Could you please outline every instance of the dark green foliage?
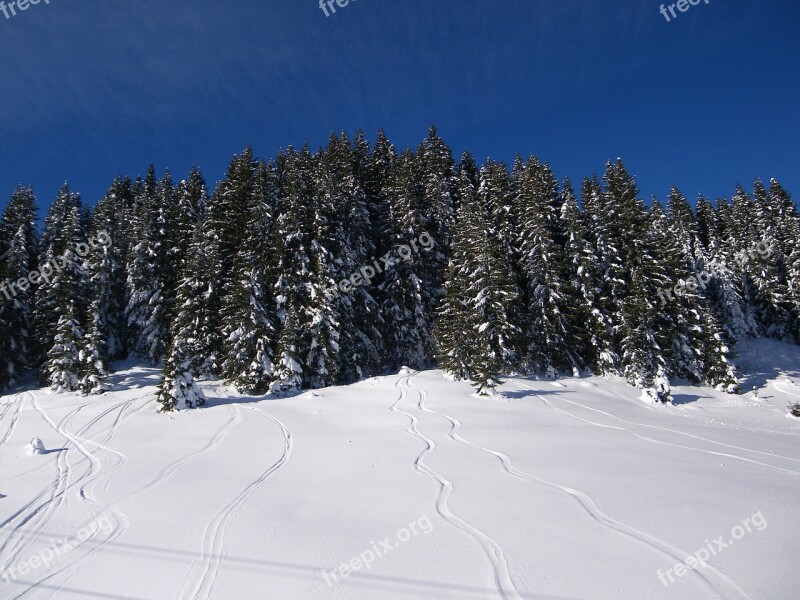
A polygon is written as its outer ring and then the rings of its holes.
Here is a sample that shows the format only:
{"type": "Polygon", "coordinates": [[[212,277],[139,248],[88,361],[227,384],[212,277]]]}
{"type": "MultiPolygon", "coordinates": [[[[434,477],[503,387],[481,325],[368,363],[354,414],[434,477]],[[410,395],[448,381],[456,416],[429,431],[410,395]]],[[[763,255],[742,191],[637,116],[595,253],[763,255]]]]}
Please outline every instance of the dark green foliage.
{"type": "Polygon", "coordinates": [[[434,127],[417,148],[398,153],[381,131],[373,148],[363,136],[332,135],[325,149],[288,148],[267,164],[248,148],[232,159],[224,179],[210,191],[197,168],[176,184],[167,171],[159,180],[152,165],[143,179],[117,178],[92,212],[65,184],[48,212],[40,240],[36,232],[36,205],[31,189],[17,188],[0,224],[0,278],[7,284],[0,296],[0,387],[12,386],[27,368],[39,368],[44,381],[61,391],[101,392],[113,361],[135,354],[153,364],[164,361],[164,379],[158,393],[162,411],[196,407],[205,401],[195,379],[219,376],[244,393],[283,393],[350,382],[404,366],[420,369],[436,364],[457,378],[472,380],[480,393],[488,393],[505,373],[520,371],[549,375],[565,371],[621,375],[657,402],[670,402],[670,378],[707,383],[734,393],[738,388],[733,360],[736,341],[760,335],[800,341],[800,217],[787,191],[776,181],[756,182],[751,195],[738,185],[731,201],[699,199],[695,211],[677,188],[671,189],[666,209],[656,200],[647,208],[622,160],[607,164],[603,176],[584,179],[579,202],[568,180],[560,183],[548,165],[536,158],[516,159],[511,167],[489,159],[480,166],[466,152],[458,165],[434,127]],[[9,288],[36,269],[48,274],[33,284],[9,288]],[[109,244],[86,244],[102,234],[109,244]]]}

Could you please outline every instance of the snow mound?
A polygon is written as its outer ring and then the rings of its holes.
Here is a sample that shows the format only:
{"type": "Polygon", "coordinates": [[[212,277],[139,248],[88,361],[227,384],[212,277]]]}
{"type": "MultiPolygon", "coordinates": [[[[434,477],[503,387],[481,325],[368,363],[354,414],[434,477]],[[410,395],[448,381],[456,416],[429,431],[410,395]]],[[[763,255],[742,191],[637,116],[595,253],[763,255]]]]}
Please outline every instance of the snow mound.
{"type": "Polygon", "coordinates": [[[29,455],[40,455],[45,454],[45,447],[42,441],[39,437],[35,437],[24,447],[29,455]]]}
{"type": "Polygon", "coordinates": [[[411,375],[415,373],[415,371],[406,366],[404,366],[399,370],[398,375],[411,375]]]}

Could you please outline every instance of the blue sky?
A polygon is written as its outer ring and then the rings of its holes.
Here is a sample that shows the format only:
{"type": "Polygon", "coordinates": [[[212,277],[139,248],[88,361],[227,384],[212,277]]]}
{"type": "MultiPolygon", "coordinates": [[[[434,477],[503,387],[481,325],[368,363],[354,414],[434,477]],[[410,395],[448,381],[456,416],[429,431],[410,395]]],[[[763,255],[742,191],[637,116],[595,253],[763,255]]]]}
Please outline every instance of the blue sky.
{"type": "Polygon", "coordinates": [[[458,157],[464,150],[510,162],[516,153],[537,155],[577,185],[583,176],[602,171],[605,162],[620,155],[639,182],[643,198],[665,197],[674,182],[688,195],[729,196],[738,180],[750,188],[755,177],[776,177],[798,198],[800,191],[800,4],[796,1],[709,0],[667,22],[653,0],[426,0],[356,0],[327,18],[315,0],[158,1],[148,0],[44,0],[7,20],[0,12],[0,205],[18,183],[34,185],[43,213],[64,179],[89,202],[96,203],[117,173],[144,174],[150,161],[182,178],[195,163],[212,183],[221,178],[232,155],[251,143],[259,156],[268,157],[289,144],[325,145],[331,132],[364,130],[372,141],[381,126],[398,148],[417,145],[433,122],[458,157]]]}

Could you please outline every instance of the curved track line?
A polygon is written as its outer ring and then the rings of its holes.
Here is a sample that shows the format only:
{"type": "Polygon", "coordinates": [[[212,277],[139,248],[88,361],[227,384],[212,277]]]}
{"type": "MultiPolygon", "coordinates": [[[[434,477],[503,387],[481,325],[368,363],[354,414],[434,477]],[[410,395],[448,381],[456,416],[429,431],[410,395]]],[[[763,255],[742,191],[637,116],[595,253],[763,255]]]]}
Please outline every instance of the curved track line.
{"type": "MultiPolygon", "coordinates": [[[[125,522],[125,527],[121,528],[117,527],[110,537],[98,545],[78,560],[82,563],[93,554],[120,537],[129,528],[129,518],[119,510],[122,506],[159,487],[170,479],[179,469],[199,456],[218,447],[227,435],[229,429],[234,425],[240,423],[241,419],[236,411],[231,410],[232,416],[217,432],[213,438],[201,449],[183,457],[161,470],[154,480],[137,490],[132,491],[112,504],[110,508],[122,516],[125,522]]],[[[53,586],[53,592],[50,597],[56,597],[59,591],[77,572],[81,566],[75,561],[37,583],[45,582],[65,571],[70,571],[69,575],[58,585],[53,586]]]]}
{"type": "MultiPolygon", "coordinates": [[[[549,401],[532,389],[517,383],[516,385],[522,389],[533,392],[548,407],[569,417],[599,427],[621,431],[641,440],[653,443],[670,446],[691,451],[713,455],[740,461],[760,466],[772,470],[794,476],[800,476],[799,472],[733,454],[693,447],[648,437],[634,432],[626,428],[622,427],[595,422],[573,414],[552,405],[549,401]]],[[[600,410],[585,406],[579,403],[559,397],[565,402],[582,407],[589,410],[603,414],[622,422],[637,426],[640,424],[625,420],[600,410]]],[[[736,447],[690,434],[685,434],[691,437],[725,446],[736,447]]],[[[659,429],[676,433],[680,432],[658,426],[642,424],[641,426],[659,429]]],[[[739,448],[743,450],[794,460],[787,457],[739,448]]]]}
{"type": "Polygon", "coordinates": [[[279,420],[265,411],[256,407],[248,407],[273,422],[280,430],[284,439],[284,444],[282,456],[257,478],[249,484],[227,505],[218,513],[206,529],[203,544],[203,558],[201,563],[194,565],[185,581],[195,580],[192,592],[187,595],[188,588],[185,583],[181,594],[182,598],[190,598],[194,600],[210,597],[222,559],[225,534],[231,522],[248,500],[265,480],[287,464],[291,457],[294,443],[291,431],[279,420]]]}
{"type": "MultiPolygon", "coordinates": [[[[636,426],[657,429],[677,434],[734,449],[763,455],[795,462],[800,462],[800,459],[752,449],[738,446],[692,434],[678,430],[656,425],[635,422],[627,420],[610,413],[561,397],[561,400],[610,417],[621,422],[636,426]]],[[[517,383],[518,386],[529,391],[537,391],[517,383]]]]}
{"type": "MultiPolygon", "coordinates": [[[[481,531],[464,521],[449,510],[448,501],[453,491],[453,484],[448,480],[428,466],[425,462],[426,456],[434,450],[436,446],[435,442],[422,434],[417,427],[419,419],[397,407],[406,397],[406,393],[401,384],[402,379],[398,379],[396,385],[400,390],[400,396],[390,408],[391,412],[402,414],[410,420],[411,425],[405,430],[421,440],[428,447],[415,459],[415,468],[437,482],[440,488],[436,501],[436,509],[439,515],[450,525],[474,540],[483,550],[491,564],[498,593],[505,600],[511,599],[521,600],[521,597],[512,580],[506,558],[499,544],[481,531]]],[[[405,381],[411,387],[415,387],[410,382],[411,376],[406,376],[405,381]]]]}
{"type": "MultiPolygon", "coordinates": [[[[513,477],[535,483],[544,487],[567,494],[577,501],[587,514],[599,524],[631,539],[655,551],[660,555],[669,557],[670,561],[663,563],[671,567],[676,562],[682,562],[691,555],[684,551],[662,540],[615,519],[604,513],[590,496],[580,490],[549,481],[514,467],[511,458],[503,453],[480,445],[464,438],[458,433],[462,424],[454,417],[426,407],[422,397],[419,405],[422,410],[436,414],[450,421],[451,425],[450,437],[456,442],[489,454],[500,460],[505,471],[513,477]]],[[[750,600],[749,596],[732,580],[709,565],[708,569],[723,586],[714,583],[697,570],[692,572],[717,595],[726,598],[730,596],[720,591],[718,587],[725,587],[739,598],[745,600],[750,600]]],[[[417,388],[422,394],[428,395],[417,388]]]]}
{"type": "MultiPolygon", "coordinates": [[[[3,526],[12,522],[32,506],[49,495],[47,499],[21,518],[0,548],[8,553],[6,565],[10,564],[27,548],[41,537],[65,499],[66,493],[70,488],[80,485],[77,495],[86,505],[94,521],[102,505],[86,492],[87,485],[100,476],[108,477],[128,459],[124,455],[105,446],[81,437],[93,426],[107,415],[121,407],[122,409],[104,442],[108,442],[113,436],[124,412],[137,398],[115,404],[90,420],[75,434],[69,433],[66,428],[86,405],[83,405],[72,411],[57,425],[44,410],[33,393],[27,392],[31,397],[33,406],[53,429],[67,440],[65,451],[60,452],[57,461],[58,475],[54,481],[14,515],[3,523],[3,526]],[[69,465],[68,452],[70,445],[75,447],[85,456],[79,463],[88,460],[90,464],[87,472],[70,486],[69,481],[73,465],[69,465]],[[102,462],[83,447],[80,441],[97,446],[121,457],[111,468],[104,470],[102,462]],[[33,522],[33,530],[23,535],[21,528],[33,522]],[[96,474],[92,475],[95,466],[99,467],[96,474]]],[[[73,551],[88,541],[88,539],[72,549],[73,551]]],[[[111,533],[116,538],[121,533],[116,531],[111,533]]],[[[18,595],[20,596],[34,587],[32,586],[18,595]]],[[[110,461],[104,455],[106,465],[110,461]]],[[[119,515],[124,520],[128,519],[123,515],[119,515]]]]}
{"type": "Polygon", "coordinates": [[[1,440],[0,438],[0,447],[4,445],[9,441],[15,430],[22,412],[25,398],[24,397],[25,392],[23,392],[15,395],[15,400],[6,404],[7,408],[0,417],[0,421],[5,418],[7,413],[13,410],[13,413],[10,424],[5,434],[1,440]]]}

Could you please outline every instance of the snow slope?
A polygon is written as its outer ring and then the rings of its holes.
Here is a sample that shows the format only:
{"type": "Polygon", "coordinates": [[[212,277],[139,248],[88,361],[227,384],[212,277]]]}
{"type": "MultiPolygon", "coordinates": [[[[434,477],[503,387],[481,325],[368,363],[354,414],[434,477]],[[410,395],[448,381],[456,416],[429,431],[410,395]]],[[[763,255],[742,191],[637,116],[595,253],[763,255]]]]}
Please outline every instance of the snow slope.
{"type": "Polygon", "coordinates": [[[758,342],[743,352],[747,394],[730,396],[702,388],[674,386],[675,406],[658,407],[642,403],[638,392],[617,381],[589,378],[544,381],[509,377],[499,398],[475,398],[469,385],[445,380],[439,371],[406,372],[284,399],[243,397],[215,382],[203,382],[210,404],[204,409],[167,416],[156,413],[153,398],[159,371],[127,363],[113,376],[114,392],[95,398],[56,395],[33,389],[0,398],[0,577],[0,598],[115,599],[155,600],[176,598],[383,599],[431,598],[570,599],[666,598],[797,599],[797,561],[800,548],[800,420],[786,417],[789,401],[800,401],[799,348],[772,342],[758,342]],[[714,539],[723,543],[702,568],[666,572],[703,548],[717,548],[714,539]],[[24,447],[37,435],[45,444],[44,454],[30,455],[24,447]]]}

